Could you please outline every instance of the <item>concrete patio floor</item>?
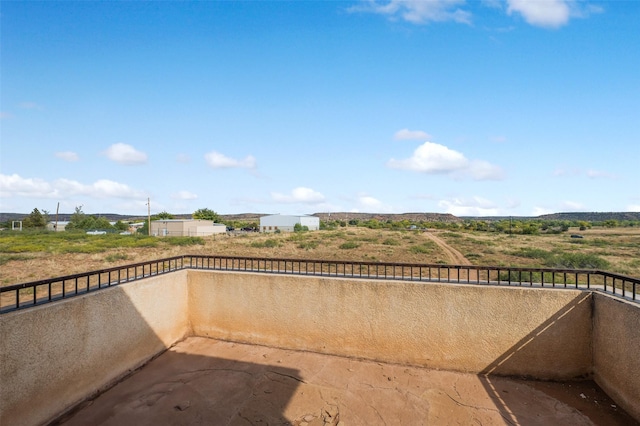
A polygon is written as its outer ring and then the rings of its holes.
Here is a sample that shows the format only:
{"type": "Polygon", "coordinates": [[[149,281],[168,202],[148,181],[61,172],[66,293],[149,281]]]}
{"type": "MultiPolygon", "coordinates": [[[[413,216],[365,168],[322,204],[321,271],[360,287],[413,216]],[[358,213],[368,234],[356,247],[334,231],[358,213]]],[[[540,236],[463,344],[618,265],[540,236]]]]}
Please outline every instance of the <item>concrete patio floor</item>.
{"type": "Polygon", "coordinates": [[[636,425],[633,419],[621,410],[591,381],[560,383],[539,382],[434,370],[221,341],[199,337],[190,337],[179,343],[93,400],[88,401],[53,423],[68,425],[293,425],[319,426],[394,425],[636,425]]]}

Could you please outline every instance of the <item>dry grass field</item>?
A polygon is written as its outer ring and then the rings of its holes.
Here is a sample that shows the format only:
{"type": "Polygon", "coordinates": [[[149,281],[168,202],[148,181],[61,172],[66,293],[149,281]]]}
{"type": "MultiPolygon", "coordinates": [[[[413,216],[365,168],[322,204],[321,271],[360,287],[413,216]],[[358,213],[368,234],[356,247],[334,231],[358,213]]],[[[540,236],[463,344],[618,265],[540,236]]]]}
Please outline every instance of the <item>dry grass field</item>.
{"type": "Polygon", "coordinates": [[[465,264],[498,266],[557,267],[597,268],[634,277],[640,277],[640,228],[595,228],[582,231],[572,229],[562,234],[538,235],[512,235],[474,231],[435,231],[372,229],[357,227],[347,227],[313,232],[269,234],[248,233],[189,239],[174,244],[163,238],[110,235],[98,236],[80,235],[76,238],[64,239],[54,234],[37,234],[30,236],[18,236],[13,233],[0,233],[0,285],[4,286],[184,254],[198,254],[280,258],[313,259],[442,264],[465,264]],[[585,238],[570,238],[577,232],[585,238]]]}

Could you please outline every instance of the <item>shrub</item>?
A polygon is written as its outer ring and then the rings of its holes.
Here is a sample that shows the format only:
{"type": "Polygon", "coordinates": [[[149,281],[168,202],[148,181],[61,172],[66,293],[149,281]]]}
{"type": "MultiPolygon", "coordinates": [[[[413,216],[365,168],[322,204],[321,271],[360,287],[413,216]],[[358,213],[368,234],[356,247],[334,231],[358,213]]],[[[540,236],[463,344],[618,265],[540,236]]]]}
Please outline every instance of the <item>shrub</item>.
{"type": "Polygon", "coordinates": [[[262,242],[258,241],[253,242],[250,247],[261,248],[272,248],[277,247],[280,245],[278,241],[274,239],[268,239],[262,242]]]}
{"type": "Polygon", "coordinates": [[[121,260],[127,260],[129,257],[125,254],[114,253],[107,256],[106,256],[105,260],[108,262],[115,262],[121,260]]]}
{"type": "Polygon", "coordinates": [[[582,269],[607,269],[610,263],[597,255],[585,253],[563,253],[554,256],[546,261],[546,266],[557,268],[582,269]]]}
{"type": "Polygon", "coordinates": [[[174,246],[182,246],[199,245],[203,245],[206,243],[202,237],[170,237],[163,240],[166,244],[174,246]]]}
{"type": "Polygon", "coordinates": [[[385,239],[382,243],[384,245],[396,246],[401,245],[399,244],[401,243],[396,240],[388,238],[389,239],[385,239]]]}
{"type": "Polygon", "coordinates": [[[319,244],[319,242],[317,241],[311,240],[313,241],[305,241],[301,242],[298,244],[298,248],[308,250],[317,248],[319,244]]]}
{"type": "Polygon", "coordinates": [[[340,249],[354,249],[359,247],[360,246],[357,242],[351,241],[349,241],[344,243],[339,246],[340,249]]]}

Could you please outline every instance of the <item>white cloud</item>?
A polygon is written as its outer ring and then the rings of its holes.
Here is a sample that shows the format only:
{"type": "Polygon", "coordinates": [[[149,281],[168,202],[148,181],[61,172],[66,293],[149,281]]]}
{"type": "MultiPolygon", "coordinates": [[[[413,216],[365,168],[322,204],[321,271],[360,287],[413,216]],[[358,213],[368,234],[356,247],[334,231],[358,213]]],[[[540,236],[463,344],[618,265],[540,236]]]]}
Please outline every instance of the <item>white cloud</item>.
{"type": "Polygon", "coordinates": [[[503,178],[503,172],[499,167],[491,164],[483,160],[469,160],[461,153],[442,145],[430,142],[426,142],[415,150],[411,157],[403,160],[390,159],[387,163],[387,167],[398,169],[414,171],[429,174],[447,174],[457,177],[471,176],[474,180],[498,180],[503,178]]]}
{"type": "Polygon", "coordinates": [[[585,210],[585,206],[581,203],[567,200],[568,201],[564,201],[560,204],[561,208],[561,211],[583,211],[585,210]]]}
{"type": "Polygon", "coordinates": [[[417,130],[401,129],[394,134],[394,140],[418,140],[425,141],[431,138],[432,136],[423,131],[417,130]]]}
{"type": "Polygon", "coordinates": [[[614,175],[604,171],[602,171],[590,169],[586,173],[587,177],[592,179],[605,178],[610,179],[614,179],[615,177],[614,175]]]}
{"type": "Polygon", "coordinates": [[[83,184],[77,181],[62,178],[56,180],[51,183],[41,179],[33,178],[24,178],[16,174],[10,175],[6,175],[0,174],[0,196],[5,197],[19,196],[24,197],[59,198],[63,199],[78,196],[94,198],[115,198],[126,199],[145,198],[146,194],[140,191],[136,190],[125,184],[105,179],[99,180],[91,184],[83,184]]]}
{"type": "Polygon", "coordinates": [[[9,175],[0,174],[0,196],[5,197],[10,197],[15,195],[20,196],[50,196],[53,190],[52,186],[47,182],[41,179],[33,178],[23,178],[17,174],[9,175]]]}
{"type": "Polygon", "coordinates": [[[640,212],[640,204],[632,205],[634,204],[627,206],[627,211],[632,212],[640,212]]]}
{"type": "Polygon", "coordinates": [[[532,212],[531,215],[534,216],[540,216],[555,213],[554,211],[544,207],[535,206],[537,207],[534,207],[532,212]]]}
{"type": "Polygon", "coordinates": [[[273,192],[271,194],[272,199],[277,202],[284,203],[293,203],[316,204],[324,202],[325,196],[321,193],[314,190],[310,188],[302,187],[297,187],[291,191],[291,194],[289,195],[273,192]]]}
{"type": "Polygon", "coordinates": [[[366,0],[360,5],[350,8],[351,11],[360,12],[371,12],[387,16],[394,20],[399,19],[416,24],[424,24],[430,22],[437,22],[452,21],[462,23],[470,23],[471,19],[471,14],[467,11],[457,8],[457,6],[464,3],[464,0],[392,0],[386,1],[366,0]]]}
{"type": "Polygon", "coordinates": [[[370,196],[360,196],[358,199],[359,204],[366,208],[379,208],[382,206],[382,202],[375,198],[370,196]]]}
{"type": "Polygon", "coordinates": [[[468,161],[463,154],[439,144],[430,142],[426,142],[415,150],[413,156],[404,160],[389,159],[388,167],[427,173],[447,173],[464,168],[468,165],[468,161]]]}
{"type": "Polygon", "coordinates": [[[601,13],[603,8],[571,0],[507,0],[507,11],[510,15],[514,13],[520,14],[530,25],[548,28],[557,28],[567,24],[571,18],[583,18],[595,13],[601,13]]]}
{"type": "Polygon", "coordinates": [[[55,155],[56,157],[69,162],[74,162],[79,160],[79,157],[77,153],[69,151],[65,151],[61,152],[56,152],[55,155]]]}
{"type": "Polygon", "coordinates": [[[256,165],[256,161],[254,157],[250,155],[241,160],[237,160],[226,156],[222,154],[215,151],[205,154],[205,159],[209,166],[215,169],[224,168],[238,168],[255,169],[256,165]]]}
{"type": "Polygon", "coordinates": [[[104,153],[109,159],[118,163],[126,165],[143,164],[147,162],[147,154],[137,150],[132,146],[124,143],[117,143],[110,146],[104,153]]]}
{"type": "Polygon", "coordinates": [[[446,213],[452,214],[456,216],[499,216],[499,209],[489,200],[475,196],[469,199],[456,198],[438,201],[438,206],[444,209],[446,213]]]}
{"type": "Polygon", "coordinates": [[[184,200],[190,200],[197,199],[198,195],[185,190],[181,190],[171,195],[171,198],[175,199],[184,200]]]}

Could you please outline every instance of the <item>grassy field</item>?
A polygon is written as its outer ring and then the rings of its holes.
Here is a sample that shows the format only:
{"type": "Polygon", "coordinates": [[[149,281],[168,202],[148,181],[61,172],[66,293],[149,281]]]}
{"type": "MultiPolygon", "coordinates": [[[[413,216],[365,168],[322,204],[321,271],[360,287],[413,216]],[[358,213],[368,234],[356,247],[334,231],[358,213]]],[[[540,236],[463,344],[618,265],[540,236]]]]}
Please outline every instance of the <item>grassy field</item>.
{"type": "Polygon", "coordinates": [[[548,235],[512,235],[474,231],[441,231],[379,230],[357,227],[346,227],[334,230],[294,233],[267,234],[253,233],[207,237],[162,238],[139,236],[11,232],[0,232],[0,285],[3,286],[184,254],[208,254],[257,257],[367,261],[442,264],[457,264],[447,250],[443,250],[429,235],[436,235],[472,264],[499,266],[596,268],[640,278],[640,228],[595,228],[582,231],[571,229],[568,233],[548,235]],[[581,239],[570,238],[571,233],[579,233],[585,237],[581,239]]]}

